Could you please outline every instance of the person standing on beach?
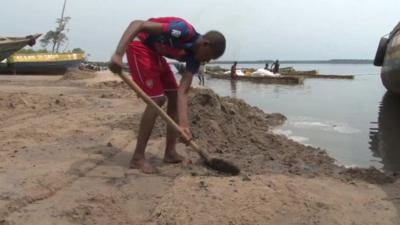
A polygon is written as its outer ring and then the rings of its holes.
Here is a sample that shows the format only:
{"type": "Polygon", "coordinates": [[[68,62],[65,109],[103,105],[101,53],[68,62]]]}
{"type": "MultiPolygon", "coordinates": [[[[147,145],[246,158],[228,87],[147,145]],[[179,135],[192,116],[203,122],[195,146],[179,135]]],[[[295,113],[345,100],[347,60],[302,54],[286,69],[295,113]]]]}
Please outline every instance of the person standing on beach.
{"type": "MultiPolygon", "coordinates": [[[[205,65],[206,64],[202,63],[199,68],[198,74],[197,74],[199,81],[199,85],[204,86],[204,79],[205,69],[205,65]]],[[[185,65],[184,63],[174,63],[173,65],[177,70],[179,74],[183,74],[185,71],[186,70],[185,65]]]]}
{"type": "MultiPolygon", "coordinates": [[[[167,114],[179,124],[181,129],[185,135],[184,139],[189,140],[193,138],[189,127],[188,108],[187,102],[189,89],[191,85],[194,74],[198,73],[200,64],[221,57],[225,51],[226,41],[224,35],[217,31],[210,31],[203,35],[199,34],[192,25],[182,18],[174,17],[165,17],[161,18],[152,18],[146,21],[136,20],[130,23],[123,35],[114,54],[112,55],[109,67],[112,72],[117,73],[122,73],[122,58],[126,52],[128,62],[133,81],[151,98],[161,107],[168,99],[167,114]],[[187,63],[179,85],[178,85],[172,72],[164,57],[166,57],[187,63]]],[[[149,106],[147,106],[141,118],[136,147],[130,165],[131,168],[139,169],[145,173],[154,173],[158,170],[145,159],[145,149],[155,123],[158,114],[156,110],[149,106]]],[[[167,126],[166,143],[166,147],[164,157],[164,162],[169,163],[179,163],[185,159],[176,152],[176,142],[177,134],[172,127],[167,126]]]]}
{"type": "Polygon", "coordinates": [[[269,64],[267,62],[265,65],[265,69],[264,67],[265,70],[269,70],[269,64]]]}
{"type": "Polygon", "coordinates": [[[203,86],[205,85],[204,81],[204,77],[206,69],[205,63],[201,63],[200,67],[199,68],[198,76],[199,80],[199,85],[203,86]]]}
{"type": "Polygon", "coordinates": [[[274,64],[273,65],[273,71],[271,71],[275,74],[279,73],[279,71],[280,65],[279,60],[276,60],[274,64]]]}
{"type": "Polygon", "coordinates": [[[231,80],[237,79],[236,78],[237,74],[236,73],[236,69],[237,63],[236,60],[232,66],[231,65],[231,70],[230,74],[231,76],[231,80]]]}

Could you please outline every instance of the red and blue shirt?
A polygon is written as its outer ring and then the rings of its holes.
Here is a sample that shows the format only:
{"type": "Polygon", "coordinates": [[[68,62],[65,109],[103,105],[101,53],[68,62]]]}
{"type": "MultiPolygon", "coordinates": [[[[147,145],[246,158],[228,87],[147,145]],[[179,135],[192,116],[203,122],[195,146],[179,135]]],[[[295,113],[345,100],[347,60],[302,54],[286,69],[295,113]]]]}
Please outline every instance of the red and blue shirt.
{"type": "Polygon", "coordinates": [[[160,54],[160,55],[186,63],[186,70],[190,71],[192,74],[196,74],[198,72],[200,64],[194,57],[194,53],[191,49],[195,42],[201,35],[197,33],[193,26],[183,19],[176,17],[164,17],[160,18],[152,18],[147,21],[161,23],[163,27],[163,32],[160,34],[150,34],[143,32],[139,33],[138,37],[142,42],[155,51],[160,54]]]}

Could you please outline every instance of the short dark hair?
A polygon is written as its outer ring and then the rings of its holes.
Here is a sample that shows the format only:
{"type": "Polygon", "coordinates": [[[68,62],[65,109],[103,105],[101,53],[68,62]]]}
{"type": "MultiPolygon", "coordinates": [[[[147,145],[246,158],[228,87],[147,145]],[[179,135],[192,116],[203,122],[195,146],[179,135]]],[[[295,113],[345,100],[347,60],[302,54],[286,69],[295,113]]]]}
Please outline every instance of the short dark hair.
{"type": "Polygon", "coordinates": [[[203,35],[204,40],[205,39],[208,40],[213,48],[215,55],[213,55],[217,58],[221,57],[224,54],[226,46],[226,40],[224,36],[221,32],[213,30],[212,30],[203,35]]]}

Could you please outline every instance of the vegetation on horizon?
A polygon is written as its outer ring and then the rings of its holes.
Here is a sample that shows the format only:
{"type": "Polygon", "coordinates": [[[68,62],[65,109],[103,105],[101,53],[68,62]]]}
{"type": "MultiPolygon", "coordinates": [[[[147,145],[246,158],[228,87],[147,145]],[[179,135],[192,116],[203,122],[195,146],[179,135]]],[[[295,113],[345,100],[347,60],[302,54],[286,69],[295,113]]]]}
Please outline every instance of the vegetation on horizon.
{"type": "Polygon", "coordinates": [[[67,30],[66,27],[71,18],[72,17],[64,17],[64,15],[66,4],[66,0],[64,0],[64,3],[62,11],[61,18],[57,18],[56,21],[57,26],[55,30],[54,31],[52,30],[48,31],[45,35],[40,41],[41,42],[43,47],[46,48],[51,44],[52,45],[51,50],[52,53],[59,53],[59,50],[61,46],[65,44],[68,40],[68,38],[66,34],[68,32],[68,28],[67,30]]]}
{"type": "Polygon", "coordinates": [[[58,53],[61,46],[65,44],[68,40],[67,34],[65,33],[69,31],[66,28],[66,26],[71,18],[72,17],[67,17],[63,18],[58,18],[56,22],[58,24],[57,28],[53,31],[53,30],[48,31],[46,34],[40,41],[41,42],[43,47],[46,48],[51,44],[52,45],[51,50],[52,53],[58,53]]]}
{"type": "MultiPolygon", "coordinates": [[[[42,49],[36,50],[32,48],[25,48],[20,50],[16,53],[19,54],[29,54],[46,53],[51,53],[53,52],[46,50],[48,49],[42,49]]],[[[75,48],[71,51],[67,51],[66,53],[80,53],[85,54],[85,51],[83,49],[79,48],[75,48]]]]}

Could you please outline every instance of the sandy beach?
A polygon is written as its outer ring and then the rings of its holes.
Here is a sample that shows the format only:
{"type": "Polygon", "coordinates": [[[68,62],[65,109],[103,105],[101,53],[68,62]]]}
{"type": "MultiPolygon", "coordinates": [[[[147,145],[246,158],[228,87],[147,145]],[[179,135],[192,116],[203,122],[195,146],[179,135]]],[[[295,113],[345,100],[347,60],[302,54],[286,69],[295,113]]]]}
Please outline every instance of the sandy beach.
{"type": "Polygon", "coordinates": [[[178,151],[193,161],[191,165],[171,165],[163,163],[165,124],[158,120],[147,150],[147,157],[160,169],[160,174],[146,175],[127,167],[135,145],[139,121],[145,105],[119,78],[106,71],[94,73],[73,71],[63,76],[0,76],[0,225],[29,224],[154,224],[199,225],[208,224],[244,225],[251,224],[310,224],[333,225],[400,224],[400,175],[371,168],[366,169],[346,168],[340,166],[321,149],[303,145],[271,131],[275,127],[285,122],[285,116],[280,114],[269,114],[240,100],[219,96],[209,89],[192,88],[189,105],[192,130],[197,142],[211,154],[231,161],[241,167],[242,173],[235,177],[228,177],[205,168],[196,154],[189,151],[183,143],[178,144],[178,151]]]}

